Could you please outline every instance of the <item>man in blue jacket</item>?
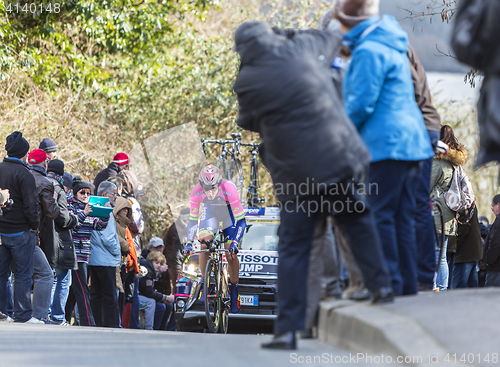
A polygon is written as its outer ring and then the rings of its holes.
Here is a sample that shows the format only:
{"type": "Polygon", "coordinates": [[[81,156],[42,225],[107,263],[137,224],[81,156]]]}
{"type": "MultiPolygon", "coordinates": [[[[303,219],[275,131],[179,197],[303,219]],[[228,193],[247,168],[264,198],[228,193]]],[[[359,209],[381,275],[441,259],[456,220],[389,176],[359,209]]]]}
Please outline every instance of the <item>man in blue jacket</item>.
{"type": "Polygon", "coordinates": [[[348,44],[352,51],[352,57],[345,76],[343,91],[346,112],[357,128],[372,156],[368,172],[368,181],[371,185],[376,184],[377,189],[369,192],[368,200],[374,211],[387,265],[391,273],[393,288],[396,294],[414,294],[418,292],[416,235],[415,231],[416,195],[419,179],[421,175],[421,162],[433,156],[433,152],[421,112],[416,104],[411,72],[407,54],[409,38],[392,16],[379,17],[379,0],[338,0],[334,6],[333,17],[339,20],[344,33],[344,43],[348,44]]]}

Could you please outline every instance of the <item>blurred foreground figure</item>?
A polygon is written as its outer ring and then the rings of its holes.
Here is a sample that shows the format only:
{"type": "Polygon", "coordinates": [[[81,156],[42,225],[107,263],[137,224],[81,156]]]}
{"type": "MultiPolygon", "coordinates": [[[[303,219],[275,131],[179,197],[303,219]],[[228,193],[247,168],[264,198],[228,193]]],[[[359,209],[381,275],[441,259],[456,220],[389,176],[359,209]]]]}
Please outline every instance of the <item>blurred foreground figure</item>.
{"type": "Polygon", "coordinates": [[[302,31],[270,29],[267,24],[259,22],[246,22],[239,27],[235,35],[236,49],[241,58],[241,67],[234,89],[238,96],[240,107],[237,123],[243,128],[260,133],[263,143],[259,150],[263,161],[270,171],[281,208],[281,224],[279,228],[278,300],[278,316],[275,326],[275,336],[270,343],[263,344],[263,348],[282,349],[296,349],[295,331],[304,329],[307,278],[310,249],[316,222],[332,213],[339,226],[344,230],[361,269],[366,285],[374,294],[373,303],[392,301],[392,291],[372,213],[363,197],[362,177],[370,160],[370,155],[356,130],[344,112],[339,96],[329,75],[329,69],[340,51],[342,36],[337,23],[331,22],[325,31],[311,30],[302,31]]]}

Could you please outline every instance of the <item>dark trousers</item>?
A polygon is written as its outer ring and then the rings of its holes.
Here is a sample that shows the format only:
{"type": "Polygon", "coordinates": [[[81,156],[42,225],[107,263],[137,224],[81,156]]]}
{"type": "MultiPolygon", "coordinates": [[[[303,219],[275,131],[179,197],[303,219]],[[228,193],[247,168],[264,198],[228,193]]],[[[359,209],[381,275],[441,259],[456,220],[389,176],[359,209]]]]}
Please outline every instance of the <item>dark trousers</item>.
{"type": "MultiPolygon", "coordinates": [[[[78,262],[78,270],[72,270],[72,280],[71,289],[73,293],[76,300],[76,304],[78,305],[79,317],[79,326],[95,326],[95,323],[90,303],[90,293],[87,281],[87,264],[82,262],[78,262]]],[[[67,311],[66,314],[71,318],[72,308],[69,313],[67,311]]]]}
{"type": "Polygon", "coordinates": [[[375,291],[382,287],[390,287],[390,278],[384,261],[381,247],[373,216],[367,204],[356,191],[346,190],[345,195],[342,190],[343,185],[339,184],[339,192],[323,196],[311,196],[293,201],[282,202],[281,221],[278,232],[279,238],[278,250],[279,254],[278,271],[278,290],[277,294],[278,310],[277,320],[275,324],[275,333],[279,333],[304,329],[306,301],[306,288],[310,250],[316,221],[331,213],[335,218],[338,225],[344,232],[362,272],[365,283],[368,289],[375,291]]]}
{"type": "Polygon", "coordinates": [[[421,177],[421,161],[405,161],[385,160],[379,162],[371,163],[369,167],[368,180],[370,185],[377,184],[377,193],[373,189],[369,194],[368,201],[375,215],[376,223],[380,237],[386,262],[392,278],[392,288],[397,295],[404,294],[416,294],[418,290],[417,261],[417,252],[415,226],[416,206],[416,193],[418,184],[421,177]]]}
{"type": "Polygon", "coordinates": [[[91,297],[91,307],[95,322],[97,326],[119,328],[119,312],[116,285],[116,267],[98,266],[89,266],[88,268],[91,279],[90,293],[91,297]]]}

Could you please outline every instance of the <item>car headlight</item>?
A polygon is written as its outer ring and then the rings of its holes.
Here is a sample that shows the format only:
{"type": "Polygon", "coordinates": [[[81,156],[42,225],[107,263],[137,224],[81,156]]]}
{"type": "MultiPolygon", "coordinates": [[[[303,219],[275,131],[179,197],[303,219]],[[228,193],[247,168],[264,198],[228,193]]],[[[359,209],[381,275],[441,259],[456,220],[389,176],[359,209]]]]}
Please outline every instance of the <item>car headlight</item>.
{"type": "Polygon", "coordinates": [[[190,273],[194,273],[195,271],[195,265],[193,264],[189,264],[187,268],[187,271],[190,273]]]}
{"type": "Polygon", "coordinates": [[[185,301],[182,299],[178,299],[176,304],[178,309],[183,309],[185,305],[185,301]]]}

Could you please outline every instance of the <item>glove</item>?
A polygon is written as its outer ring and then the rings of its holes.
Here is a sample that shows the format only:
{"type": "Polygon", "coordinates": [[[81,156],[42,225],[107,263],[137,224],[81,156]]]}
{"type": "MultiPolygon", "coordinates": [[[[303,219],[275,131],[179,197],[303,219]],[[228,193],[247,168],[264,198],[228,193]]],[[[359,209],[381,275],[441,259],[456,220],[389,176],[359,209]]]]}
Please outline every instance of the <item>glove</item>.
{"type": "Polygon", "coordinates": [[[188,242],[185,247],[183,251],[183,255],[185,255],[185,256],[189,254],[193,250],[192,243],[190,242],[188,242]]]}
{"type": "Polygon", "coordinates": [[[238,243],[236,241],[232,241],[231,245],[230,245],[228,250],[233,253],[236,254],[238,253],[238,243]]]}

